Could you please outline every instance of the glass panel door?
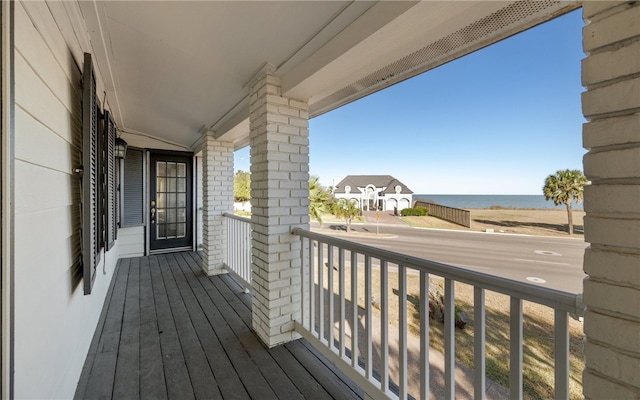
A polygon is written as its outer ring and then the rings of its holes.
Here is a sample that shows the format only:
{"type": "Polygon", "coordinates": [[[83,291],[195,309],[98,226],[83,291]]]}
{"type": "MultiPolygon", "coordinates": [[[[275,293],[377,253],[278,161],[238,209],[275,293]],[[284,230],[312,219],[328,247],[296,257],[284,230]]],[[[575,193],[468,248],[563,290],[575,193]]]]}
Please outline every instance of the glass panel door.
{"type": "Polygon", "coordinates": [[[151,157],[151,181],[150,226],[151,231],[150,249],[154,250],[175,248],[191,246],[192,234],[192,166],[192,156],[185,157],[172,154],[154,153],[151,157]]]}

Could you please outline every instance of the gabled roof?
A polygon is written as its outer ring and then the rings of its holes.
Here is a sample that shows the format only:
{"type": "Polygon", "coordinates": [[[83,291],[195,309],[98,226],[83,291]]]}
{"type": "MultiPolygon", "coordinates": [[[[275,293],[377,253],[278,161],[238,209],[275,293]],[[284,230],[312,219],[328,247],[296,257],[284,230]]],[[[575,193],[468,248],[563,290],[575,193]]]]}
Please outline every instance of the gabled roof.
{"type": "Polygon", "coordinates": [[[413,192],[404,184],[392,176],[388,175],[348,175],[335,186],[335,193],[346,193],[344,188],[348,185],[351,186],[351,193],[356,192],[358,187],[365,187],[368,185],[373,185],[379,188],[385,188],[384,193],[394,194],[396,185],[401,185],[403,194],[412,194],[413,192]]]}
{"type": "Polygon", "coordinates": [[[402,188],[401,193],[404,194],[413,194],[413,191],[411,190],[404,184],[398,180],[394,178],[393,179],[388,185],[384,191],[385,194],[396,194],[395,187],[399,185],[402,188]]]}

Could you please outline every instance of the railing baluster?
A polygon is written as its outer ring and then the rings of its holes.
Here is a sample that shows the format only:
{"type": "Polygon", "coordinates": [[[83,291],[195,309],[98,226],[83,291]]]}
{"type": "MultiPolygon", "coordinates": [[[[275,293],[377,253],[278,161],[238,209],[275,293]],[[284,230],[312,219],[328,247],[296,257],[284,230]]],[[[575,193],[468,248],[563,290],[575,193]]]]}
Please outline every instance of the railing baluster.
{"type": "Polygon", "coordinates": [[[339,354],[341,358],[345,357],[345,287],[345,252],[344,248],[339,248],[339,264],[338,268],[339,280],[339,322],[339,354]]]}
{"type": "Polygon", "coordinates": [[[486,371],[485,354],[485,292],[483,288],[479,287],[474,287],[474,373],[474,400],[484,400],[486,390],[485,369],[486,371]]]}
{"type": "Polygon", "coordinates": [[[315,257],[314,246],[316,242],[310,239],[309,240],[309,279],[308,283],[309,287],[309,328],[310,332],[314,333],[316,332],[315,313],[315,271],[314,264],[315,257]]]}
{"type": "Polygon", "coordinates": [[[319,312],[318,310],[319,330],[319,334],[318,338],[320,339],[322,343],[325,343],[324,314],[325,316],[324,307],[324,280],[325,266],[323,252],[324,243],[319,241],[318,244],[318,276],[319,274],[318,293],[319,297],[318,302],[319,312]]]}
{"type": "Polygon", "coordinates": [[[455,399],[455,304],[454,281],[447,278],[445,281],[444,318],[445,316],[444,327],[445,353],[445,397],[448,399],[455,399]]]}
{"type": "Polygon", "coordinates": [[[554,350],[555,390],[555,399],[569,399],[569,326],[568,313],[560,310],[555,310],[554,323],[554,350]]]}
{"type": "Polygon", "coordinates": [[[358,268],[357,261],[358,253],[351,251],[351,294],[352,310],[351,333],[351,363],[353,368],[358,367],[358,333],[359,335],[358,316],[359,311],[358,304],[358,294],[357,290],[358,284],[358,268]]]}
{"type": "Polygon", "coordinates": [[[252,275],[251,266],[251,229],[250,231],[251,224],[243,224],[242,227],[242,239],[245,244],[245,251],[242,255],[242,265],[244,266],[244,270],[245,276],[248,282],[251,282],[251,273],[252,275]]]}
{"type": "MultiPolygon", "coordinates": [[[[232,266],[233,270],[237,273],[243,278],[245,278],[240,261],[239,256],[239,249],[234,247],[231,251],[232,255],[232,266]]],[[[239,233],[239,221],[234,220],[231,224],[231,229],[234,240],[234,242],[239,243],[243,240],[239,233]]]]}
{"type": "Polygon", "coordinates": [[[301,291],[300,295],[301,311],[301,321],[305,329],[309,329],[305,322],[307,318],[308,313],[307,309],[308,305],[308,301],[305,301],[305,270],[306,270],[304,261],[305,259],[305,255],[304,251],[305,245],[305,238],[300,237],[300,258],[301,262],[300,273],[301,291]]]}
{"type": "Polygon", "coordinates": [[[380,260],[380,301],[381,323],[381,344],[380,342],[381,351],[380,355],[382,363],[381,380],[381,389],[383,393],[387,393],[389,386],[389,362],[388,323],[389,325],[388,316],[388,265],[386,260],[380,260]]]}
{"type": "Polygon", "coordinates": [[[329,310],[328,331],[328,342],[331,349],[335,348],[334,338],[335,336],[334,328],[335,322],[335,306],[333,274],[334,261],[333,258],[333,245],[328,244],[327,252],[328,264],[328,275],[327,279],[328,283],[328,289],[327,293],[329,297],[328,300],[329,310]]]}
{"type": "Polygon", "coordinates": [[[234,263],[233,257],[234,253],[232,245],[232,243],[235,239],[236,238],[233,232],[232,227],[233,222],[230,218],[226,218],[226,227],[229,237],[232,240],[227,240],[227,250],[228,258],[226,261],[228,266],[229,265],[232,269],[233,267],[233,261],[234,263]]]}
{"type": "Polygon", "coordinates": [[[372,322],[372,267],[371,258],[369,255],[365,255],[365,302],[366,324],[366,333],[367,337],[366,342],[366,376],[367,380],[371,380],[373,373],[372,346],[373,339],[372,330],[373,327],[372,322]]]}
{"type": "Polygon", "coordinates": [[[424,400],[428,400],[430,395],[429,380],[429,354],[430,350],[429,337],[429,275],[422,270],[420,273],[420,304],[419,304],[420,320],[420,398],[424,400]]]}
{"type": "Polygon", "coordinates": [[[515,297],[510,297],[510,373],[509,377],[510,399],[523,399],[522,373],[523,369],[522,363],[523,361],[522,345],[523,335],[522,329],[523,325],[522,300],[515,297]]]}
{"type": "Polygon", "coordinates": [[[408,362],[407,355],[407,284],[406,267],[403,265],[398,265],[399,295],[398,293],[399,317],[399,366],[400,370],[399,377],[399,395],[400,399],[406,399],[408,396],[408,379],[407,366],[408,362]]]}
{"type": "MultiPolygon", "coordinates": [[[[238,249],[234,249],[233,252],[233,257],[234,269],[236,269],[240,275],[244,278],[244,274],[242,272],[242,267],[240,263],[239,254],[238,249]]],[[[233,225],[232,229],[235,240],[239,243],[242,239],[240,236],[239,231],[239,222],[235,221],[231,224],[233,225]]]]}
{"type": "MultiPolygon", "coordinates": [[[[241,252],[239,248],[233,249],[233,258],[234,267],[238,272],[242,278],[246,279],[246,274],[244,270],[244,266],[243,261],[241,257],[241,252]]],[[[235,239],[237,243],[241,243],[245,240],[242,234],[242,228],[239,221],[233,221],[233,234],[235,239]]]]}

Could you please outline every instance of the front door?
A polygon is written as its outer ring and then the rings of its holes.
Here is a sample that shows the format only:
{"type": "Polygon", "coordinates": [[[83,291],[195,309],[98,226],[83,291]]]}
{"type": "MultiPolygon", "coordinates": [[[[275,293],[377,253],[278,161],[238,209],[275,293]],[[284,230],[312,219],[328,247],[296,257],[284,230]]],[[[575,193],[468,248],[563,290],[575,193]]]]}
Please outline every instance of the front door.
{"type": "Polygon", "coordinates": [[[150,251],[175,250],[191,248],[193,237],[193,202],[192,179],[193,171],[192,164],[193,156],[189,154],[170,152],[151,153],[150,162],[150,220],[150,251]]]}

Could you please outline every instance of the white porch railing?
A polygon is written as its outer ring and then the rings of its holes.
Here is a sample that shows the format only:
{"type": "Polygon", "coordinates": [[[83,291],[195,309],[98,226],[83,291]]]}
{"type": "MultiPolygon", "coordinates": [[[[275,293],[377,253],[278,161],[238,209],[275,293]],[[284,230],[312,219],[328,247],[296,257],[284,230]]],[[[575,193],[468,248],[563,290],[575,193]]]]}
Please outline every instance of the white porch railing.
{"type": "Polygon", "coordinates": [[[227,259],[225,265],[228,271],[238,279],[245,289],[248,293],[251,288],[251,278],[252,274],[251,263],[251,218],[241,217],[231,213],[224,213],[225,220],[227,231],[227,259]]]}
{"type": "Polygon", "coordinates": [[[523,321],[522,300],[545,305],[555,310],[554,344],[555,399],[569,398],[569,314],[582,315],[581,296],[488,275],[372,247],[316,233],[296,227],[291,232],[301,237],[302,277],[302,317],[296,324],[296,330],[342,370],[372,398],[387,397],[405,399],[409,397],[408,386],[409,366],[419,370],[419,389],[412,395],[426,400],[430,395],[429,368],[429,274],[444,278],[444,392],[447,399],[455,398],[455,331],[454,304],[454,282],[461,282],[474,286],[474,367],[473,390],[475,399],[484,399],[486,390],[485,371],[485,289],[510,296],[510,370],[509,383],[510,399],[521,399],[523,395],[523,352],[522,343],[523,321]],[[419,276],[419,345],[408,354],[407,275],[419,276]],[[391,310],[389,296],[390,275],[398,293],[397,310],[391,310]],[[380,318],[374,318],[371,299],[379,295],[380,318]],[[398,315],[398,328],[390,330],[389,315],[391,311],[398,315]],[[373,276],[378,283],[374,289],[372,282],[373,276]],[[363,305],[359,306],[357,300],[359,296],[363,305]]]}

